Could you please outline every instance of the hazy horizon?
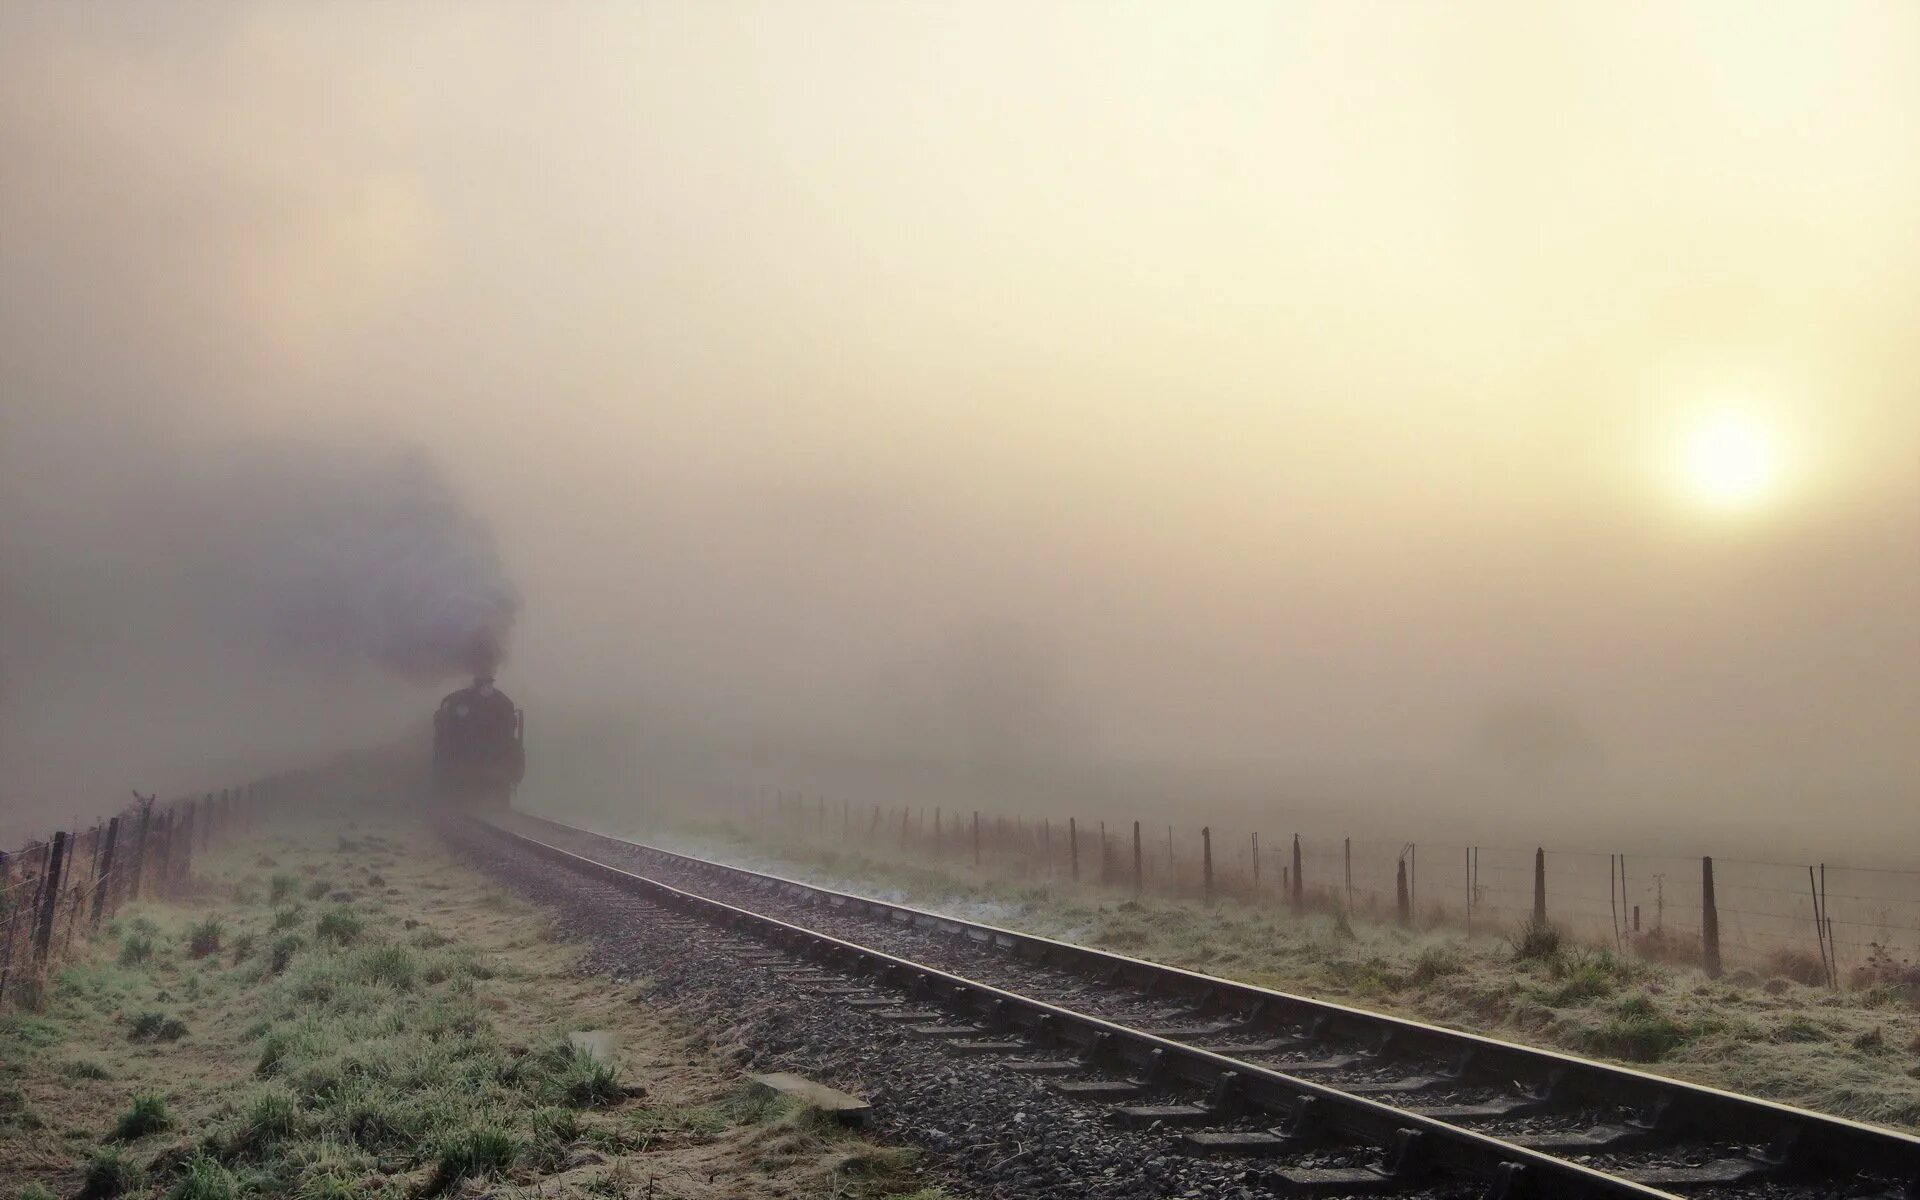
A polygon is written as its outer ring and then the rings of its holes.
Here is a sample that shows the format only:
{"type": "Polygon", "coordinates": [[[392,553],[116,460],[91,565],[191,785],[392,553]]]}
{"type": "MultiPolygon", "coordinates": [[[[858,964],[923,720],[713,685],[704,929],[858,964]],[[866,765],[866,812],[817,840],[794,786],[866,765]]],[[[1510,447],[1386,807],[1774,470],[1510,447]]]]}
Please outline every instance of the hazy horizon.
{"type": "Polygon", "coordinates": [[[329,523],[422,463],[471,594],[518,616],[500,683],[529,711],[530,790],[635,784],[1003,796],[1029,806],[1100,802],[1197,814],[1289,806],[1450,829],[1713,831],[1901,854],[1914,848],[1920,648],[1920,10],[1891,6],[1237,4],[1131,8],[1059,2],[1036,6],[680,5],[409,8],[9,5],[0,20],[0,626],[0,836],[118,808],[130,790],[191,791],[400,735],[459,679],[393,673],[340,640],[283,637],[284,592],[362,577],[329,523]],[[590,762],[555,763],[547,748],[612,742],[590,762]]]}

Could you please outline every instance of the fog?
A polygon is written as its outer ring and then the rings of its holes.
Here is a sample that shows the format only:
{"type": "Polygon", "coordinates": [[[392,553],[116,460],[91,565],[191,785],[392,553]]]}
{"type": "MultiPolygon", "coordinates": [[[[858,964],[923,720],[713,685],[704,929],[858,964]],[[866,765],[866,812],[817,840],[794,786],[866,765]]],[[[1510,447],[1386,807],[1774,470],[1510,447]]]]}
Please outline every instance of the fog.
{"type": "Polygon", "coordinates": [[[1898,5],[1138,5],[5,6],[0,32],[0,840],[118,807],[130,790],[197,790],[411,733],[461,676],[468,628],[514,629],[499,683],[529,712],[530,799],[757,788],[1033,810],[1071,806],[1534,841],[1608,836],[1681,847],[1784,843],[1889,857],[1912,852],[1920,718],[1920,10],[1898,5]],[[1689,437],[1724,416],[1736,431],[1689,459],[1689,437]]]}

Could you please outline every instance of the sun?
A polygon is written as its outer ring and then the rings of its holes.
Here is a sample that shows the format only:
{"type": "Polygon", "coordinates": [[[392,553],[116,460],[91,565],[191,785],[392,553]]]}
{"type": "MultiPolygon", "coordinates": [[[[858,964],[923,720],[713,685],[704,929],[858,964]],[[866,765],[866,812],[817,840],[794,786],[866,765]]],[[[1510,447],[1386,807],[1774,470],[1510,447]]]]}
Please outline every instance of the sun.
{"type": "Polygon", "coordinates": [[[1702,415],[1684,430],[1678,453],[1679,479],[1690,498],[1705,508],[1718,512],[1735,513],[1758,509],[1778,497],[1783,481],[1783,454],[1777,431],[1756,415],[1735,409],[1722,409],[1702,415]]]}

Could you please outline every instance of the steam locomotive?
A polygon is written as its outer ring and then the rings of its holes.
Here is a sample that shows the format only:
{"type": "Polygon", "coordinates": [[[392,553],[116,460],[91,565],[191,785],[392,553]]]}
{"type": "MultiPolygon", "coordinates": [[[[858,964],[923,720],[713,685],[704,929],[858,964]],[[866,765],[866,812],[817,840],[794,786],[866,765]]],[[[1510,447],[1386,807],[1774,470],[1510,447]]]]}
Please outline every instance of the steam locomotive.
{"type": "Polygon", "coordinates": [[[504,809],[514,788],[524,779],[524,714],[506,695],[495,688],[491,674],[479,674],[472,685],[445,696],[433,718],[433,781],[441,802],[464,809],[504,809]]]}

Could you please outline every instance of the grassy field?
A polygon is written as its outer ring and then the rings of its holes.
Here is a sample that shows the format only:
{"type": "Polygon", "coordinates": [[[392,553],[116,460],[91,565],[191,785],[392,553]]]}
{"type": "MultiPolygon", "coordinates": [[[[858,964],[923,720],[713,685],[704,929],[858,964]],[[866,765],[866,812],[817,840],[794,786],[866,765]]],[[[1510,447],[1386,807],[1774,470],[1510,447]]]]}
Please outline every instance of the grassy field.
{"type": "Polygon", "coordinates": [[[1468,939],[1455,930],[1412,931],[1321,912],[1296,918],[1283,908],[1141,899],[1093,888],[1073,890],[982,879],[944,866],[825,848],[776,846],[730,826],[688,826],[668,831],[600,816],[594,827],[761,869],[1245,981],[1531,1043],[1630,1063],[1641,1068],[1907,1130],[1920,1126],[1920,990],[1910,969],[1893,963],[1883,979],[1838,992],[1804,982],[1819,966],[1782,957],[1765,972],[1735,971],[1716,981],[1691,968],[1577,943],[1550,929],[1468,939]]]}
{"type": "Polygon", "coordinates": [[[131,907],[47,986],[41,1011],[0,1014],[0,1151],[6,1200],[130,1196],[193,1200],[279,1195],[304,1200],[472,1195],[711,1197],[934,1197],[907,1152],[873,1145],[786,1104],[757,1097],[686,1028],[640,1001],[644,989],[575,974],[576,949],[552,942],[543,916],[442,855],[420,828],[364,823],[264,837],[206,862],[196,901],[131,907]],[[572,1049],[566,1033],[608,1030],[618,1046],[612,1065],[572,1049]]]}

